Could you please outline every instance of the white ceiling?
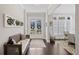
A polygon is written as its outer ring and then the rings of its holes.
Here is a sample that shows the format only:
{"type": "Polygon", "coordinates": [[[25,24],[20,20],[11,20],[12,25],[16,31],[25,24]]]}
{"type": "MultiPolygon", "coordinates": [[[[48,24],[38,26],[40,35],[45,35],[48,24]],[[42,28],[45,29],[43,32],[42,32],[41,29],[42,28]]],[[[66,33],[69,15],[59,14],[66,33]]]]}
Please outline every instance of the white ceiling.
{"type": "Polygon", "coordinates": [[[45,10],[46,11],[50,9],[50,8],[54,9],[58,4],[24,4],[22,5],[24,9],[29,10],[45,10]]]}
{"type": "Polygon", "coordinates": [[[75,5],[70,4],[72,5],[68,4],[69,5],[65,4],[23,4],[21,5],[26,11],[27,12],[48,12],[48,16],[49,15],[53,13],[63,13],[61,12],[66,13],[73,13],[75,9],[75,5]]]}
{"type": "Polygon", "coordinates": [[[47,9],[49,6],[49,4],[24,4],[26,5],[22,5],[27,9],[27,8],[36,9],[47,9]]]}

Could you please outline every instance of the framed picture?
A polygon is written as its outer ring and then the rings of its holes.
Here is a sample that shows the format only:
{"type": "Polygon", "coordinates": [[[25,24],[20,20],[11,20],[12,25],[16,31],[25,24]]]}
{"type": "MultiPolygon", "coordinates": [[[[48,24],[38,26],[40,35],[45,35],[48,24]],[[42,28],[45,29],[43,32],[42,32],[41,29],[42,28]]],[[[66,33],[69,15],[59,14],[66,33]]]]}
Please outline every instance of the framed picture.
{"type": "Polygon", "coordinates": [[[4,15],[4,26],[7,27],[19,27],[23,26],[23,22],[16,19],[11,16],[8,15],[4,15]]]}

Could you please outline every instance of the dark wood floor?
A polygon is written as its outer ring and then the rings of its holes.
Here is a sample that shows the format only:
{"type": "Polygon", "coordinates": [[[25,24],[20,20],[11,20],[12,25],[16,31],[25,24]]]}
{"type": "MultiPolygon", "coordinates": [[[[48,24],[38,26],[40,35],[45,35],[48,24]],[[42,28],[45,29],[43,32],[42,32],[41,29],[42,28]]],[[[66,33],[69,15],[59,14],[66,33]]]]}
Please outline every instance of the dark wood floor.
{"type": "Polygon", "coordinates": [[[70,55],[70,53],[69,53],[63,49],[60,45],[55,43],[56,44],[45,43],[46,45],[46,47],[40,48],[29,48],[29,49],[27,53],[27,55],[70,55]]]}

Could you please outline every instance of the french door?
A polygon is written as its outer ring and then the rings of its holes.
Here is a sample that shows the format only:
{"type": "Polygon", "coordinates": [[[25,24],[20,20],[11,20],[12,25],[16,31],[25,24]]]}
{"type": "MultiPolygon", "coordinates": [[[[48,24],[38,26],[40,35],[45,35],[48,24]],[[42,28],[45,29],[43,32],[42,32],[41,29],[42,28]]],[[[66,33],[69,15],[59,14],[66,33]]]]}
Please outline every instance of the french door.
{"type": "Polygon", "coordinates": [[[28,19],[27,23],[28,25],[27,24],[28,30],[28,34],[30,34],[30,37],[33,38],[43,38],[44,37],[45,29],[44,31],[45,27],[44,24],[45,16],[41,13],[42,14],[38,13],[29,13],[28,16],[27,20],[28,19]]]}
{"type": "Polygon", "coordinates": [[[53,25],[52,29],[53,31],[53,35],[54,35],[56,39],[64,39],[65,35],[64,37],[64,32],[67,31],[71,30],[70,29],[70,20],[68,16],[64,15],[54,15],[52,19],[53,21],[53,25]]]}

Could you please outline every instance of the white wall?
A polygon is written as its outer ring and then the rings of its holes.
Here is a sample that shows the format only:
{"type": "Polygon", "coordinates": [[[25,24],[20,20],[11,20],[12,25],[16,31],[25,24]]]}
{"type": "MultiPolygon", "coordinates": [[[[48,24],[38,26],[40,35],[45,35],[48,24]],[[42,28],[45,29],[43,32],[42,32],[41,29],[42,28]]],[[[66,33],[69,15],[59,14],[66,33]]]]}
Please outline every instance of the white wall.
{"type": "Polygon", "coordinates": [[[60,6],[56,8],[57,9],[53,11],[53,13],[57,13],[62,14],[60,13],[64,14],[62,13],[69,14],[74,14],[75,10],[75,5],[73,4],[61,4],[60,6]]]}
{"type": "Polygon", "coordinates": [[[76,38],[76,54],[78,54],[79,56],[79,3],[77,6],[76,4],[76,8],[75,11],[76,9],[75,18],[75,26],[76,38]]]}
{"type": "Polygon", "coordinates": [[[20,5],[0,5],[0,54],[3,54],[3,45],[6,41],[7,42],[9,36],[20,33],[24,33],[24,27],[12,28],[5,28],[3,25],[3,20],[4,22],[3,15],[4,14],[6,14],[11,16],[17,19],[18,20],[19,20],[23,21],[24,17],[23,19],[23,10],[20,5]]]}

